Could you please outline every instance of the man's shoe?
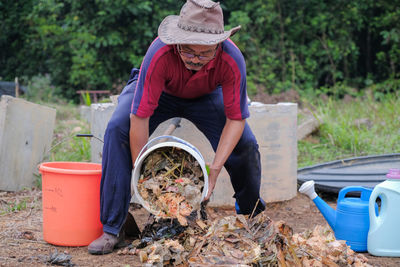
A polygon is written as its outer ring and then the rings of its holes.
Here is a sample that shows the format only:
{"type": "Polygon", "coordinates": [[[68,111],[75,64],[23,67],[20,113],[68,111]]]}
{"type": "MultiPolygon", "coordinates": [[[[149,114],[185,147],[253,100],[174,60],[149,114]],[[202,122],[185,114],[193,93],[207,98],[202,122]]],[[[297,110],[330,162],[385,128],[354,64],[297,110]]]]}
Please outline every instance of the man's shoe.
{"type": "Polygon", "coordinates": [[[121,231],[120,235],[118,237],[114,235],[104,232],[102,236],[92,242],[88,247],[88,251],[90,254],[101,255],[111,253],[114,249],[115,248],[120,248],[125,246],[125,236],[124,231],[121,231]]]}

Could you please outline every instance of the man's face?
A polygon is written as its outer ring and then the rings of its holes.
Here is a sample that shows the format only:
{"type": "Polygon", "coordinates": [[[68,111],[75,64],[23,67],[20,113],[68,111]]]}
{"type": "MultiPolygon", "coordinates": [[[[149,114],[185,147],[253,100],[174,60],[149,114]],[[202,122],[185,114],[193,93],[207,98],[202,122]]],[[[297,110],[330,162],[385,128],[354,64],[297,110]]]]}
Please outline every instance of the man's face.
{"type": "Polygon", "coordinates": [[[205,65],[212,60],[215,56],[218,45],[178,45],[178,51],[182,60],[187,68],[191,70],[197,71],[201,69],[205,65]]]}

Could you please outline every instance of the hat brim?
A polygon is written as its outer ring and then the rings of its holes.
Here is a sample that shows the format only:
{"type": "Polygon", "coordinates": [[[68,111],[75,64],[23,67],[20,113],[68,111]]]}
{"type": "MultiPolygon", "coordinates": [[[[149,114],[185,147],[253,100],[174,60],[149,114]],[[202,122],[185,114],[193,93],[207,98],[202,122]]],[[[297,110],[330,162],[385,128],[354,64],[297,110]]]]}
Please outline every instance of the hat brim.
{"type": "Polygon", "coordinates": [[[178,27],[179,16],[174,15],[170,15],[165,18],[161,23],[158,29],[158,35],[162,42],[169,45],[176,44],[202,45],[212,45],[220,43],[224,41],[241,29],[241,26],[234,27],[228,31],[224,31],[224,33],[218,34],[213,33],[197,32],[189,32],[178,27]]]}

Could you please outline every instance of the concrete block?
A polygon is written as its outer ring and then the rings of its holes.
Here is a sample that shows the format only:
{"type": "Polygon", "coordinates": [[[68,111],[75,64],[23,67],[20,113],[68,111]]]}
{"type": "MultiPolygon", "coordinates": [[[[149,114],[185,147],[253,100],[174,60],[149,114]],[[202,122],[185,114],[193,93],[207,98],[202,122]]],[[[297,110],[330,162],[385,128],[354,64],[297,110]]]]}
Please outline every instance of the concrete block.
{"type": "Polygon", "coordinates": [[[102,103],[100,104],[92,104],[91,107],[90,126],[91,124],[91,134],[98,138],[91,138],[91,161],[97,163],[101,163],[102,159],[102,153],[104,137],[105,131],[108,123],[117,105],[110,103],[102,103]]]}
{"type": "Polygon", "coordinates": [[[0,102],[0,190],[13,191],[17,191],[27,187],[29,188],[33,186],[36,178],[34,174],[37,173],[37,167],[51,147],[52,138],[55,125],[56,111],[55,109],[29,102],[19,98],[3,95],[0,102]]]}
{"type": "Polygon", "coordinates": [[[302,140],[306,138],[306,137],[310,135],[314,132],[318,130],[321,124],[321,119],[317,119],[312,115],[310,115],[298,126],[297,131],[297,138],[298,140],[302,140]]]}
{"type": "MultiPolygon", "coordinates": [[[[275,105],[271,105],[261,104],[249,107],[251,115],[248,122],[256,137],[260,147],[262,170],[262,176],[261,195],[264,200],[268,202],[272,202],[286,200],[293,198],[296,194],[297,186],[297,141],[296,137],[297,123],[297,104],[291,103],[280,103],[275,105]]],[[[205,159],[206,163],[211,163],[214,156],[214,151],[205,136],[188,120],[182,118],[181,126],[174,131],[172,135],[179,137],[193,144],[201,153],[205,159]]],[[[228,173],[223,169],[218,179],[217,184],[209,204],[211,206],[234,206],[234,201],[233,196],[234,192],[230,180],[228,173]]],[[[99,137],[103,137],[106,123],[110,117],[111,106],[107,108],[103,107],[96,110],[100,122],[92,122],[92,133],[99,137]],[[94,124],[97,124],[97,131],[93,130],[94,124]]],[[[151,138],[162,135],[170,124],[172,120],[168,120],[160,125],[150,137],[151,138]]],[[[101,152],[100,147],[92,147],[92,162],[100,162],[98,156],[101,152]]]]}
{"type": "Polygon", "coordinates": [[[257,139],[259,145],[261,157],[262,173],[261,196],[267,202],[272,202],[288,200],[296,196],[297,190],[297,104],[293,103],[279,103],[274,105],[268,104],[250,107],[250,116],[248,122],[257,139]]]}

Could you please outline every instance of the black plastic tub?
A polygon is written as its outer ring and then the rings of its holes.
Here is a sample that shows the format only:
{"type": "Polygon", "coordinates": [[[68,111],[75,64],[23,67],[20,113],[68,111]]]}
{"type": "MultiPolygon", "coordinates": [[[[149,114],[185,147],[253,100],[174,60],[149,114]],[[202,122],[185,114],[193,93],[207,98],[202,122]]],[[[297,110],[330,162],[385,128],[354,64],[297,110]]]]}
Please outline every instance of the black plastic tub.
{"type": "Polygon", "coordinates": [[[390,154],[370,156],[350,158],[319,164],[298,169],[298,173],[297,180],[299,185],[310,180],[315,180],[315,188],[324,192],[337,193],[344,187],[349,186],[363,186],[369,188],[373,188],[378,184],[386,180],[386,174],[388,173],[389,169],[396,168],[400,169],[400,153],[390,154]]]}

